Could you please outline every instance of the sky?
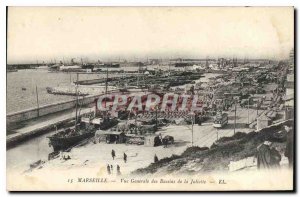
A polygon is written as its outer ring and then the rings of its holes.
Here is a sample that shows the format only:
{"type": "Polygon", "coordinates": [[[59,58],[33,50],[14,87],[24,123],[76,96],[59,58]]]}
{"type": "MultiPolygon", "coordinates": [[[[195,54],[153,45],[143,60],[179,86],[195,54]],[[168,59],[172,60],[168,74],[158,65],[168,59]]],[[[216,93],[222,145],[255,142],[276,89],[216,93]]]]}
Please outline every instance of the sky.
{"type": "Polygon", "coordinates": [[[188,7],[56,7],[9,7],[7,22],[7,63],[25,63],[30,62],[68,59],[72,57],[90,60],[149,58],[204,58],[208,57],[267,58],[278,59],[287,58],[294,44],[294,12],[293,7],[188,7]]]}

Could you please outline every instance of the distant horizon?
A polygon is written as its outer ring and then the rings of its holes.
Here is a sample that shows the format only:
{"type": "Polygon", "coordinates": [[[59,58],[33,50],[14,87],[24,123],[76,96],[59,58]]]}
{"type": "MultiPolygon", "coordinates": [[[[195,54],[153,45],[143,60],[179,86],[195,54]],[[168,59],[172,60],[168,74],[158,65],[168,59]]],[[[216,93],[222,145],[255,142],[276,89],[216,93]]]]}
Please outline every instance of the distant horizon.
{"type": "MultiPolygon", "coordinates": [[[[227,59],[235,59],[242,60],[246,59],[251,60],[272,60],[276,61],[281,60],[286,60],[290,58],[288,57],[281,58],[269,57],[252,57],[254,58],[246,57],[227,57],[218,56],[214,57],[169,57],[149,57],[148,59],[151,60],[161,60],[182,59],[188,59],[199,60],[199,59],[203,60],[208,59],[212,59],[216,60],[220,58],[227,59]]],[[[50,58],[30,60],[11,60],[7,59],[7,64],[35,64],[38,62],[39,64],[44,62],[47,63],[54,63],[56,59],[56,63],[63,62],[63,61],[67,62],[71,62],[71,59],[75,59],[76,62],[81,63],[81,58],[72,57],[68,58],[64,58],[50,58]]],[[[97,62],[98,60],[101,62],[119,62],[119,58],[118,57],[104,58],[100,58],[84,57],[82,58],[84,63],[89,62],[97,62]]],[[[148,58],[142,58],[137,57],[133,58],[120,58],[120,62],[126,61],[131,62],[138,62],[147,61],[147,59],[148,58]]]]}
{"type": "MultiPolygon", "coordinates": [[[[69,60],[65,60],[65,62],[64,62],[61,60],[56,60],[56,63],[53,61],[44,61],[26,62],[21,62],[7,63],[7,65],[19,65],[26,64],[24,65],[30,64],[35,65],[50,64],[58,64],[61,62],[64,64],[69,64],[72,62],[69,60]]],[[[289,59],[285,58],[287,59],[279,59],[261,58],[235,58],[239,61],[247,60],[250,61],[284,61],[289,59]]],[[[104,60],[100,62],[103,63],[123,63],[126,61],[124,60],[119,60],[121,61],[114,59],[116,60],[104,60]]],[[[145,62],[148,60],[142,59],[144,60],[139,59],[135,61],[133,60],[126,60],[127,63],[141,62],[145,62]]],[[[152,60],[156,59],[160,60],[160,59],[165,62],[172,60],[169,58],[151,58],[152,60]]],[[[89,63],[97,63],[97,60],[92,60],[88,61],[83,61],[84,64],[89,63]]],[[[205,58],[195,58],[194,61],[205,61],[205,58]]],[[[218,58],[209,58],[209,61],[214,61],[218,60],[218,58]]],[[[82,64],[81,62],[77,61],[73,62],[76,64],[82,64]]],[[[233,59],[231,58],[223,58],[226,59],[233,59]]],[[[184,58],[177,58],[180,59],[186,59],[184,58]]]]}
{"type": "MultiPolygon", "coordinates": [[[[147,59],[149,60],[147,61],[154,60],[169,61],[178,59],[193,61],[205,61],[206,59],[209,61],[215,61],[222,58],[228,60],[236,59],[240,61],[246,60],[251,61],[259,61],[266,60],[275,61],[288,60],[289,58],[282,59],[262,58],[240,58],[234,57],[230,58],[224,57],[211,57],[203,58],[205,57],[193,58],[178,57],[166,58],[151,58],[153,57],[147,59]]],[[[81,58],[73,58],[58,59],[54,58],[56,59],[48,60],[49,61],[41,60],[32,61],[16,62],[7,62],[7,65],[28,64],[53,64],[57,64],[61,62],[67,64],[71,63],[71,60],[74,59],[74,63],[81,64],[81,58]]],[[[96,63],[99,61],[98,60],[103,63],[109,63],[107,62],[118,63],[124,63],[125,61],[129,63],[132,62],[146,62],[147,58],[140,58],[124,59],[112,58],[102,59],[82,58],[83,59],[83,63],[96,63]]]]}

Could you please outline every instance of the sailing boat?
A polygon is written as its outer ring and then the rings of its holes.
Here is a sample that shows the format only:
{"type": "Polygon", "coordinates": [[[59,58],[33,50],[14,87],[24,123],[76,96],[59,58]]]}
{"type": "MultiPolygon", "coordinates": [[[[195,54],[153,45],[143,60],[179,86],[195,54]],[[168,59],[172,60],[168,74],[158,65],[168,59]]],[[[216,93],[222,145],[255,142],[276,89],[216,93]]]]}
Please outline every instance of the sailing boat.
{"type": "MultiPolygon", "coordinates": [[[[76,108],[75,121],[75,125],[72,127],[66,129],[62,129],[58,131],[54,134],[48,137],[50,141],[49,144],[53,147],[54,151],[66,150],[78,144],[82,141],[86,139],[94,136],[96,130],[95,129],[93,125],[91,125],[83,123],[82,124],[78,124],[79,120],[78,119],[78,83],[77,83],[76,90],[76,108]]],[[[78,72],[77,74],[77,82],[78,82],[78,72]]]]}
{"type": "MultiPolygon", "coordinates": [[[[103,120],[100,125],[99,128],[102,130],[106,130],[112,127],[117,125],[119,121],[115,118],[110,118],[108,114],[108,113],[107,109],[104,114],[103,120]]],[[[106,75],[105,91],[105,95],[107,95],[108,91],[108,68],[107,66],[106,75]]],[[[106,108],[107,101],[106,99],[105,102],[105,106],[106,108]]]]}

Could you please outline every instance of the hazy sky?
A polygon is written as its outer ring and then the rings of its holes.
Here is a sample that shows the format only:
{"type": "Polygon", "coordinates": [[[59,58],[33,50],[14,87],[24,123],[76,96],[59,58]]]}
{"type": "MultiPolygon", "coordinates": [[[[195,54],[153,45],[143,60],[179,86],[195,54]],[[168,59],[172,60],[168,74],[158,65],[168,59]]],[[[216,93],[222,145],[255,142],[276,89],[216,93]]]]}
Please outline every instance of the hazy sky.
{"type": "Polygon", "coordinates": [[[172,8],[166,7],[162,8],[152,7],[145,8],[119,7],[24,7],[10,7],[8,11],[8,63],[15,63],[42,60],[58,59],[74,57],[86,57],[92,60],[108,58],[126,58],[165,57],[169,58],[178,57],[212,57],[269,58],[286,58],[293,47],[294,39],[294,12],[292,7],[254,8],[206,8],[196,7],[172,8]]]}

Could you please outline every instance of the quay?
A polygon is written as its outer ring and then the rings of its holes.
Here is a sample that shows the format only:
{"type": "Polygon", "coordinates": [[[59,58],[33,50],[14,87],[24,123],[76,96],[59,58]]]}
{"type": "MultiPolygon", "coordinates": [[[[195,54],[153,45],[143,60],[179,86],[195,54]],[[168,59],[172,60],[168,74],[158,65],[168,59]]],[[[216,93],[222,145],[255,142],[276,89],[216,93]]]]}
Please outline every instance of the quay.
{"type": "MultiPolygon", "coordinates": [[[[47,115],[66,110],[75,108],[76,103],[76,99],[72,99],[72,100],[61,102],[59,102],[47,105],[41,106],[38,108],[33,108],[26,110],[21,111],[12,113],[6,115],[6,121],[8,126],[25,121],[41,117],[47,115]]],[[[99,95],[90,95],[83,98],[78,98],[78,104],[79,102],[81,106],[87,106],[93,103],[101,94],[97,94],[99,95]]]]}
{"type": "MultiPolygon", "coordinates": [[[[71,126],[69,122],[75,118],[75,112],[73,109],[72,111],[68,110],[68,111],[63,112],[58,115],[56,114],[51,114],[32,120],[27,121],[25,126],[24,126],[20,128],[10,130],[12,131],[7,130],[12,134],[7,135],[6,138],[6,144],[7,148],[13,147],[19,143],[38,135],[44,134],[51,131],[55,131],[55,129],[63,128],[64,127],[71,126]]],[[[81,113],[79,117],[91,112],[94,109],[90,108],[83,108],[85,109],[81,109],[81,113]]]]}

